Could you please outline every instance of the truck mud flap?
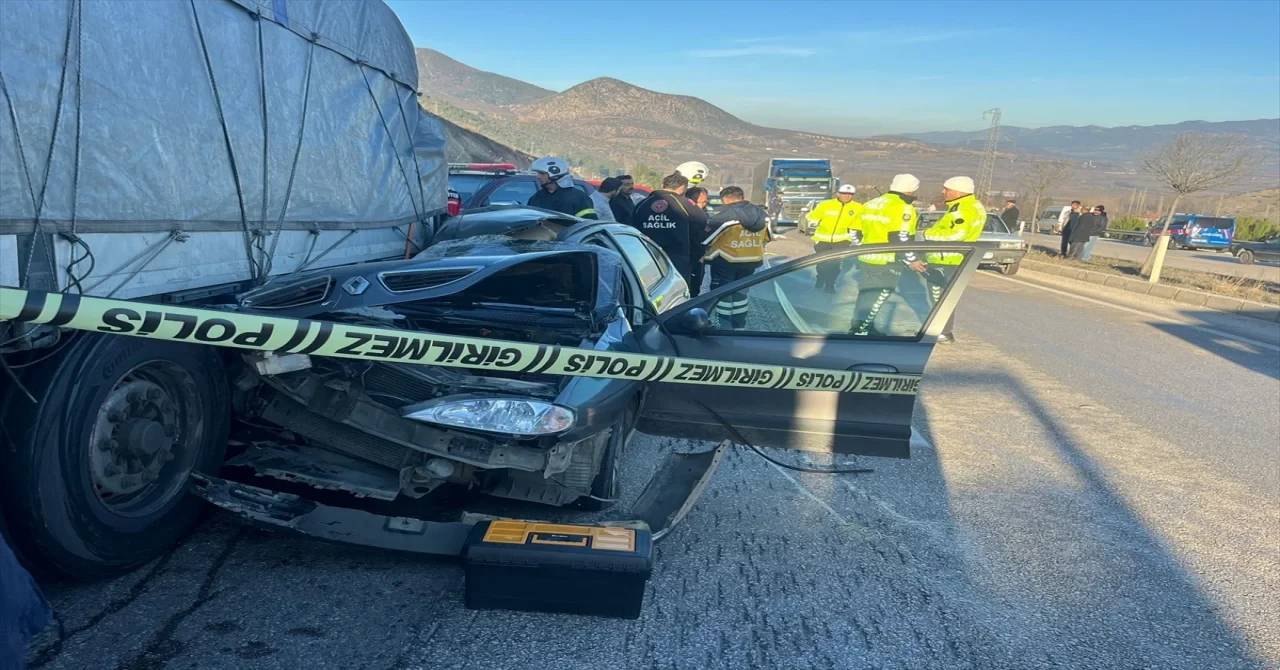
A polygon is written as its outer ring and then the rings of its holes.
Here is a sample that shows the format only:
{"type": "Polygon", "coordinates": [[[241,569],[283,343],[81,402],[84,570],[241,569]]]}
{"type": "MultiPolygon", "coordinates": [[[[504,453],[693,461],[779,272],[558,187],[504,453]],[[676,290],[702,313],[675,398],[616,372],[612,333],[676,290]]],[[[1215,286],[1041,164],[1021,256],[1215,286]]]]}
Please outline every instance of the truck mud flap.
{"type": "Polygon", "coordinates": [[[723,459],[731,443],[726,440],[710,450],[695,452],[670,452],[633,505],[631,512],[633,518],[646,524],[651,531],[654,542],[660,540],[679,524],[687,515],[700,496],[723,459]]]}
{"type": "Polygon", "coordinates": [[[321,505],[296,496],[196,473],[192,475],[192,493],[212,504],[260,526],[278,530],[289,530],[320,539],[377,548],[431,555],[439,557],[458,557],[474,524],[458,522],[436,522],[407,517],[393,517],[353,509],[321,505]]]}

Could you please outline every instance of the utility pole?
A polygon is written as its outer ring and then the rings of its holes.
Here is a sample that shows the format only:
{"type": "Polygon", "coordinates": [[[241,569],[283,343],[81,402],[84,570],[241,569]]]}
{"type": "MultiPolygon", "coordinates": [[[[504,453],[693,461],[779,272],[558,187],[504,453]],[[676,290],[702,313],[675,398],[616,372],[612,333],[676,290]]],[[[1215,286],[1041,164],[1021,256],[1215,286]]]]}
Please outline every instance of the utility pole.
{"type": "Polygon", "coordinates": [[[982,118],[986,119],[990,115],[991,121],[990,132],[980,165],[978,180],[978,186],[979,200],[985,202],[992,185],[994,171],[996,159],[996,152],[999,136],[999,131],[1001,112],[999,108],[984,111],[982,118]]]}

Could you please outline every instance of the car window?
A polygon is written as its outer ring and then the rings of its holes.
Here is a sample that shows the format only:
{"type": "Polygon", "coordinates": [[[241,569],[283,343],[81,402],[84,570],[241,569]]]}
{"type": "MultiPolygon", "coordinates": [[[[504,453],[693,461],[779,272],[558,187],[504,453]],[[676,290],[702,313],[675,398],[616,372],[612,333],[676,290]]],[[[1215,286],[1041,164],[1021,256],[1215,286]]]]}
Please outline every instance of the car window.
{"type": "Polygon", "coordinates": [[[527,179],[512,179],[500,184],[488,197],[488,204],[512,203],[527,204],[529,199],[536,193],[538,187],[535,181],[527,179]]]}
{"type": "Polygon", "coordinates": [[[664,275],[662,266],[644,241],[638,236],[627,234],[619,234],[614,236],[622,252],[628,259],[634,268],[641,283],[647,292],[654,289],[662,282],[664,275]]]}
{"type": "Polygon", "coordinates": [[[456,174],[448,176],[448,186],[453,189],[459,194],[461,203],[466,206],[478,191],[486,184],[494,178],[492,176],[482,175],[465,175],[456,174]]]}
{"type": "Polygon", "coordinates": [[[1004,234],[1010,233],[1009,229],[1002,219],[997,216],[989,214],[984,229],[985,232],[1004,234]]]}
{"type": "Polygon", "coordinates": [[[906,268],[900,257],[886,263],[883,252],[863,251],[856,255],[806,264],[721,297],[710,310],[712,322],[717,330],[774,335],[802,334],[874,340],[883,339],[918,338],[936,306],[935,300],[955,281],[967,252],[948,254],[951,264],[932,259],[925,274],[906,268]]]}

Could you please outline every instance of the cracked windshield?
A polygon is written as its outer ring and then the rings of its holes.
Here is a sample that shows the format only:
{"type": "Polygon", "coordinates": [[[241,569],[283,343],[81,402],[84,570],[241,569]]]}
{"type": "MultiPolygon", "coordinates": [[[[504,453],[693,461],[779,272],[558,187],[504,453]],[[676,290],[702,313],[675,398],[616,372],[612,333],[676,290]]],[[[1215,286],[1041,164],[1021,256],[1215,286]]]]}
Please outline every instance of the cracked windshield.
{"type": "Polygon", "coordinates": [[[1013,3],[960,0],[651,3],[466,0],[3,0],[0,12],[0,670],[329,669],[1280,670],[1280,0],[1013,3]]]}

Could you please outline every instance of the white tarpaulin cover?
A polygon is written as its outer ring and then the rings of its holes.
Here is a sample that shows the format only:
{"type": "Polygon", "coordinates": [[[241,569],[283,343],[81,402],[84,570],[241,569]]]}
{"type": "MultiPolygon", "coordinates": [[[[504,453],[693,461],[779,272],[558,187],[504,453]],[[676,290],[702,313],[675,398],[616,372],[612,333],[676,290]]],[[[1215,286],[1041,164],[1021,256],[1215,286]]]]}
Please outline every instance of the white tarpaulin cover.
{"type": "Polygon", "coordinates": [[[45,233],[165,233],[213,231],[242,234],[250,272],[257,275],[265,255],[261,240],[280,239],[279,231],[345,231],[395,227],[423,221],[445,209],[447,169],[442,127],[417,106],[414,47],[395,14],[379,0],[2,0],[0,12],[0,235],[30,236],[35,229],[45,233]]]}

